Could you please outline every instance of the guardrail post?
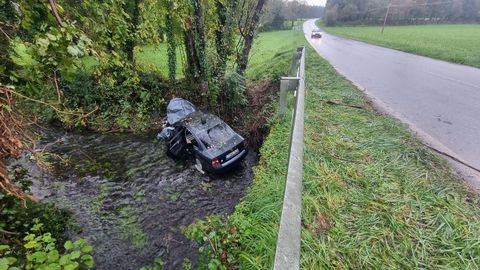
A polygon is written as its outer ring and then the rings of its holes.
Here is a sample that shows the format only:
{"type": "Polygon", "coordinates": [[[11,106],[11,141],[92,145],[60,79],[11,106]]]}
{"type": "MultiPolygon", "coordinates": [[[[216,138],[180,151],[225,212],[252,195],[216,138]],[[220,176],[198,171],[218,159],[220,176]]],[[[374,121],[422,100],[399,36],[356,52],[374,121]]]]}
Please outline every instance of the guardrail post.
{"type": "Polygon", "coordinates": [[[279,113],[280,117],[283,117],[286,111],[287,103],[287,92],[289,85],[289,80],[283,79],[281,79],[280,84],[280,104],[279,113]]]}
{"type": "Polygon", "coordinates": [[[299,78],[297,77],[281,77],[280,84],[280,100],[279,117],[283,117],[286,111],[287,103],[287,95],[289,90],[294,90],[298,85],[299,78]]]}
{"type": "Polygon", "coordinates": [[[298,51],[292,55],[291,65],[290,69],[290,73],[289,75],[293,76],[297,76],[298,68],[298,64],[297,66],[298,61],[301,57],[302,53],[298,51]]]}

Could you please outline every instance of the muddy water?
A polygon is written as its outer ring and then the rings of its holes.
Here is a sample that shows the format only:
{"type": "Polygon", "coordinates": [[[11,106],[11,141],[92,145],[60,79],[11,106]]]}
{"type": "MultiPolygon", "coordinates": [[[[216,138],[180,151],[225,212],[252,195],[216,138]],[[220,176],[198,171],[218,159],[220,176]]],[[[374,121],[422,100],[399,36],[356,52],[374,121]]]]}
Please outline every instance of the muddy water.
{"type": "Polygon", "coordinates": [[[214,179],[199,174],[190,163],[180,163],[166,157],[164,144],[155,140],[153,136],[82,134],[74,134],[58,131],[50,132],[44,136],[41,146],[51,153],[50,160],[55,160],[54,169],[47,173],[43,172],[36,167],[25,157],[16,163],[28,168],[33,181],[32,192],[42,200],[54,202],[60,207],[69,209],[78,224],[78,228],[69,232],[71,238],[85,237],[93,246],[97,269],[138,269],[145,265],[151,264],[156,257],[160,257],[166,264],[164,269],[181,269],[182,261],[189,260],[195,266],[197,259],[197,246],[182,235],[182,227],[189,225],[196,219],[212,214],[230,213],[238,202],[251,178],[252,172],[251,167],[255,161],[254,155],[250,154],[240,168],[230,173],[214,179]]]}

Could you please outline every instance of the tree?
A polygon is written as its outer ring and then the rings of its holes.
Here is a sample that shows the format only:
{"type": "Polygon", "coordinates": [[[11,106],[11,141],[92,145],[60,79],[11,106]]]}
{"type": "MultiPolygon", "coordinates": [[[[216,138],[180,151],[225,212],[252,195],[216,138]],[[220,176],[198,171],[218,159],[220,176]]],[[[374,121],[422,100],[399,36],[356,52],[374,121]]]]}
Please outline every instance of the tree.
{"type": "Polygon", "coordinates": [[[395,24],[402,24],[432,22],[476,22],[480,21],[480,0],[455,0],[449,1],[427,0],[353,0],[328,0],[326,7],[326,19],[327,25],[332,25],[338,22],[340,23],[357,24],[361,23],[378,24],[382,22],[388,7],[391,3],[390,14],[386,23],[395,24]]]}
{"type": "Polygon", "coordinates": [[[248,64],[248,58],[253,42],[256,28],[257,28],[264,5],[267,0],[257,0],[251,13],[252,13],[251,17],[247,15],[244,21],[240,21],[241,24],[243,24],[240,28],[240,32],[244,41],[243,44],[243,48],[237,57],[237,70],[240,75],[244,75],[246,68],[248,64]]]}
{"type": "Polygon", "coordinates": [[[284,28],[285,17],[286,9],[286,5],[284,1],[280,0],[272,0],[266,5],[265,9],[264,16],[262,16],[262,23],[263,25],[262,30],[279,30],[284,28]]]}
{"type": "Polygon", "coordinates": [[[125,13],[129,15],[128,18],[130,22],[128,29],[129,31],[128,38],[125,45],[124,50],[127,55],[127,59],[131,62],[135,61],[134,60],[134,50],[137,31],[138,26],[140,23],[140,0],[131,0],[124,3],[125,7],[124,8],[125,13]]]}

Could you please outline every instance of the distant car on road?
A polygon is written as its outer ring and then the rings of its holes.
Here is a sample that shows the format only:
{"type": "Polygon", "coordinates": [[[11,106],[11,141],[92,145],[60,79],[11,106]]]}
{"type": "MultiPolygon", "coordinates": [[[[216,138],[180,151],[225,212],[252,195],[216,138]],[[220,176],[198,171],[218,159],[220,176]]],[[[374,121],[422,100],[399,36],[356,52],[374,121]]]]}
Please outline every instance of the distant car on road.
{"type": "Polygon", "coordinates": [[[208,172],[213,173],[219,173],[227,171],[235,167],[244,159],[248,152],[247,140],[235,132],[231,127],[218,117],[212,114],[197,110],[190,102],[179,98],[172,100],[167,108],[167,119],[173,122],[168,125],[164,130],[168,131],[168,135],[162,130],[163,135],[158,135],[167,141],[167,154],[175,158],[195,158],[195,168],[202,173],[208,172]]]}
{"type": "Polygon", "coordinates": [[[322,34],[320,30],[318,29],[314,29],[311,34],[311,38],[321,38],[322,36],[322,34]]]}

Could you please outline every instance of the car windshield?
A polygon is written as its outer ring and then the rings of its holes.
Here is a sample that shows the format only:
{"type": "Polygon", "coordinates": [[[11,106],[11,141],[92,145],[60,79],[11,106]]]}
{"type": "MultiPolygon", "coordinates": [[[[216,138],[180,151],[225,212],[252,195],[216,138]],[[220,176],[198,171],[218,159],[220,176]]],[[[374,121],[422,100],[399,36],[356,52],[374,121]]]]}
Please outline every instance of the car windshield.
{"type": "Polygon", "coordinates": [[[199,135],[200,138],[207,148],[220,148],[224,146],[224,144],[236,134],[228,125],[224,123],[220,123],[220,124],[214,126],[199,135]]]}

